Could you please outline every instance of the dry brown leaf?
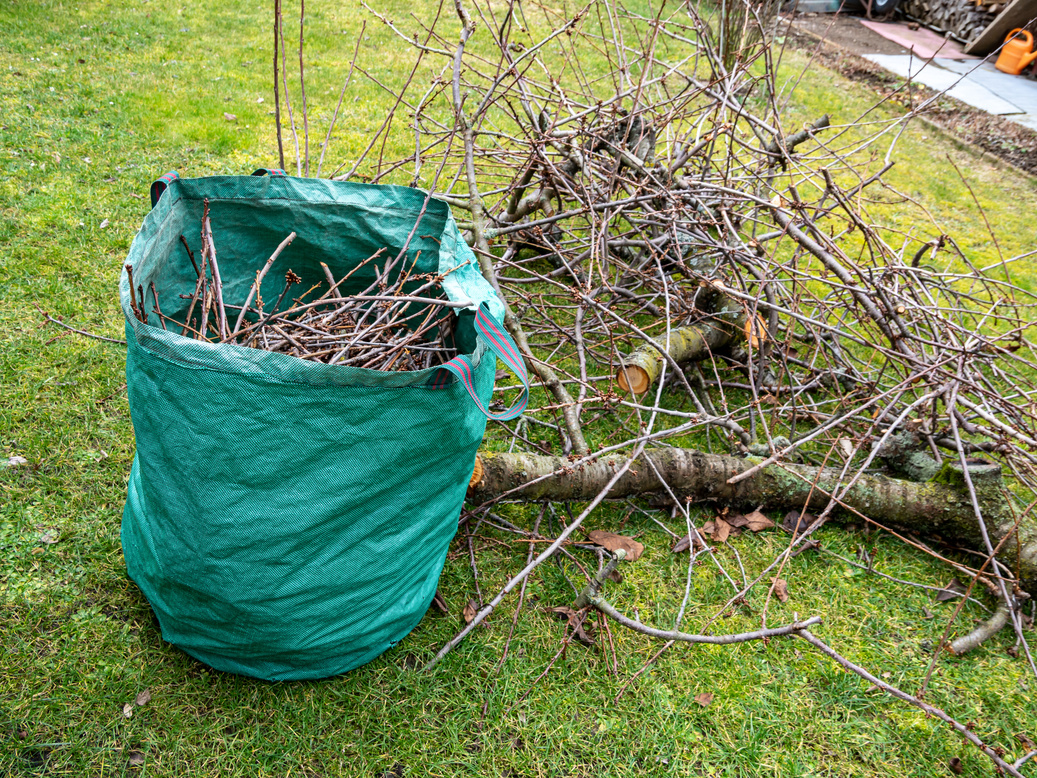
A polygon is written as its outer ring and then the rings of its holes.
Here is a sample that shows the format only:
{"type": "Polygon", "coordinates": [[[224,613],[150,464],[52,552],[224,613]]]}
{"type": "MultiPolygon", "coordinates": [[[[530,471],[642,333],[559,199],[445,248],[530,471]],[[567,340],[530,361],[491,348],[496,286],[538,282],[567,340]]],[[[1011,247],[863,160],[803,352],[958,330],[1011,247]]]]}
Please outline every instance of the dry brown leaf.
{"type": "Polygon", "coordinates": [[[587,632],[584,627],[586,615],[567,606],[558,606],[548,610],[559,618],[566,620],[569,627],[573,628],[576,639],[585,645],[590,646],[594,644],[594,637],[587,632]]]}
{"type": "Polygon", "coordinates": [[[952,581],[945,586],[942,590],[937,593],[936,598],[937,602],[944,602],[960,598],[964,594],[966,590],[963,584],[956,578],[952,578],[952,581]]]}
{"type": "Polygon", "coordinates": [[[477,600],[473,598],[468,601],[463,611],[463,617],[466,625],[471,623],[475,617],[478,611],[478,604],[477,600]]]}
{"type": "Polygon", "coordinates": [[[724,519],[719,517],[711,521],[707,522],[700,528],[699,532],[710,537],[717,542],[726,542],[732,531],[732,526],[724,519]]]}
{"type": "Polygon", "coordinates": [[[693,540],[690,536],[686,535],[676,541],[672,549],[673,553],[682,553],[692,548],[699,550],[705,548],[703,541],[698,534],[693,540]]]}
{"type": "Polygon", "coordinates": [[[948,761],[948,766],[951,771],[956,774],[960,774],[964,773],[964,768],[961,761],[958,757],[953,757],[948,761]]]}
{"type": "Polygon", "coordinates": [[[748,526],[748,520],[746,516],[735,513],[737,514],[727,515],[724,518],[727,523],[734,529],[741,529],[748,526]]]}
{"type": "Polygon", "coordinates": [[[127,703],[123,706],[122,710],[124,717],[128,719],[132,717],[133,713],[134,705],[133,703],[127,703]]]}
{"type": "Polygon", "coordinates": [[[225,112],[224,115],[224,119],[229,122],[233,122],[237,120],[237,116],[233,114],[225,112]]]}
{"type": "Polygon", "coordinates": [[[790,532],[800,534],[806,531],[806,530],[814,520],[814,516],[809,513],[800,513],[799,511],[793,510],[786,514],[782,523],[783,528],[790,532]]]}
{"type": "Polygon", "coordinates": [[[703,707],[709,706],[713,700],[715,695],[711,692],[704,692],[695,696],[694,701],[703,707]]]}
{"type": "Polygon", "coordinates": [[[783,579],[779,578],[771,578],[774,585],[774,594],[782,604],[786,602],[790,599],[787,582],[783,579]]]}
{"type": "Polygon", "coordinates": [[[747,523],[746,528],[753,532],[757,532],[774,527],[774,522],[768,518],[758,510],[754,510],[749,514],[745,516],[747,523]]]}
{"type": "Polygon", "coordinates": [[[632,538],[626,536],[604,531],[595,530],[588,533],[588,539],[592,543],[613,552],[622,548],[626,553],[626,561],[630,562],[635,561],[643,554],[644,546],[632,538]]]}
{"type": "Polygon", "coordinates": [[[134,750],[128,753],[128,762],[130,766],[138,767],[143,765],[145,761],[144,753],[134,750]]]}
{"type": "Polygon", "coordinates": [[[806,538],[800,546],[789,555],[789,558],[794,558],[803,553],[820,548],[821,544],[818,540],[811,538],[806,538]]]}
{"type": "Polygon", "coordinates": [[[135,701],[136,706],[143,706],[147,704],[151,701],[152,697],[151,691],[146,689],[137,694],[135,701]]]}

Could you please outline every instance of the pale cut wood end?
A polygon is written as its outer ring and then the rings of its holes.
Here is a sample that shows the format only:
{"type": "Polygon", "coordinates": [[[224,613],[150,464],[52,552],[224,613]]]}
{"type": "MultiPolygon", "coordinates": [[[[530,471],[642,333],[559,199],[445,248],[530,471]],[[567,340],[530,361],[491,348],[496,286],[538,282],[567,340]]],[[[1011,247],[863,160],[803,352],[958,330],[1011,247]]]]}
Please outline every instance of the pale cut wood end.
{"type": "Polygon", "coordinates": [[[650,379],[648,373],[641,367],[634,365],[629,365],[621,368],[617,373],[617,381],[623,390],[637,394],[642,394],[647,391],[650,386],[650,379]]]}
{"type": "Polygon", "coordinates": [[[469,481],[469,488],[473,488],[481,481],[483,473],[483,467],[480,459],[478,455],[476,455],[473,471],[469,481]]]}

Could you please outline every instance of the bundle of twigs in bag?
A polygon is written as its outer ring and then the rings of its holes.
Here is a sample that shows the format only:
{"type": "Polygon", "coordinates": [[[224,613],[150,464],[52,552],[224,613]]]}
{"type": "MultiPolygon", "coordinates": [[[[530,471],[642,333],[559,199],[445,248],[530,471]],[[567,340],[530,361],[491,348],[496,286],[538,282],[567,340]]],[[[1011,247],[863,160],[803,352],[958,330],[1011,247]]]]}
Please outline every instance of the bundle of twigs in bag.
{"type": "MultiPolygon", "coordinates": [[[[381,258],[387,249],[381,248],[337,280],[326,263],[321,263],[328,286],[316,299],[308,299],[325,285],[319,282],[296,297],[289,298],[290,291],[303,280],[290,269],[285,274],[285,284],[271,309],[266,310],[260,291],[263,280],[285,248],[297,237],[294,231],[287,236],[261,267],[241,306],[226,303],[206,199],[202,223],[200,263],[195,258],[184,237],[180,238],[198,277],[193,294],[180,296],[190,301],[183,322],[163,314],[154,284],[150,286],[154,303],[153,311],[163,328],[178,327],[180,334],[211,342],[239,345],[288,354],[304,359],[385,371],[420,370],[443,364],[457,354],[452,345],[453,308],[468,305],[430,296],[440,293],[443,276],[413,273],[403,266],[403,252],[395,258],[381,258]],[[374,279],[356,295],[343,296],[339,288],[364,267],[374,271],[374,279]],[[281,310],[287,297],[292,305],[281,310]]],[[[148,323],[143,286],[134,286],[132,267],[128,265],[133,313],[141,322],[148,323]]]]}

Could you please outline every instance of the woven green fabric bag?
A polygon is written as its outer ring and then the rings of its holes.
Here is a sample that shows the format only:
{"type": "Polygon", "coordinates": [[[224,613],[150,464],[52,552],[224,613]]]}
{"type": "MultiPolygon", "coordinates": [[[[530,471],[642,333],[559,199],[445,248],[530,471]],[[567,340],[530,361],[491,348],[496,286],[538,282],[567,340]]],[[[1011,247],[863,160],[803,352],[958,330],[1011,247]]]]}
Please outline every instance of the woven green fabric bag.
{"type": "MultiPolygon", "coordinates": [[[[153,208],[133,242],[128,259],[148,312],[153,310],[152,282],[164,314],[181,322],[197,276],[179,240],[184,234],[197,256],[204,199],[208,200],[226,301],[242,301],[263,262],[292,230],[298,234],[263,283],[262,297],[276,300],[288,267],[303,278],[302,290],[324,279],[321,261],[339,278],[383,246],[394,255],[406,246],[407,263],[421,272],[444,274],[445,297],[470,304],[458,317],[455,337],[460,355],[445,366],[412,372],[384,372],[306,361],[283,354],[195,340],[161,328],[154,314],[145,325],[132,315],[127,272],[119,285],[128,343],[127,385],[137,447],[121,531],[127,569],[157,613],[164,638],[214,668],[272,680],[327,677],[366,663],[400,641],[416,626],[432,601],[488,418],[513,418],[524,410],[526,391],[510,410],[495,415],[488,411],[498,357],[528,385],[518,350],[499,324],[504,307],[481,275],[446,206],[413,189],[294,178],[271,170],[271,174],[182,180],[170,173],[152,187],[153,208]]],[[[351,295],[371,282],[366,267],[355,273],[351,295]]]]}

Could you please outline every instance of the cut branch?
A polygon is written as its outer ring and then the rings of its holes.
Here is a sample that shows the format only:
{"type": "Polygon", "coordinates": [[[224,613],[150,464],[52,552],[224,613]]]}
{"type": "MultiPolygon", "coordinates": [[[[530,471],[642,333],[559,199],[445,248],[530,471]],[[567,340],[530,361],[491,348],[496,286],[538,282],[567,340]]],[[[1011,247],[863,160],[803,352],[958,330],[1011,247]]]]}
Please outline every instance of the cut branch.
{"type": "MultiPolygon", "coordinates": [[[[630,469],[610,488],[609,499],[660,493],[664,490],[652,468],[658,471],[676,494],[698,501],[715,502],[736,507],[768,506],[773,509],[825,509],[831,498],[851,480],[839,469],[780,463],[765,466],[751,476],[732,484],[727,481],[753,468],[759,460],[719,455],[686,449],[646,449],[650,464],[630,469]]],[[[947,463],[932,481],[920,483],[894,479],[879,475],[860,475],[840,499],[838,515],[867,519],[925,535],[936,535],[984,551],[984,545],[960,466],[947,463]]],[[[482,467],[481,479],[470,489],[469,500],[476,503],[497,499],[580,501],[593,499],[629,459],[624,455],[609,455],[575,467],[565,458],[521,453],[482,453],[478,456],[482,467]]],[[[1024,589],[1037,593],[1037,524],[1031,520],[1017,523],[1005,502],[999,465],[978,461],[969,468],[992,540],[999,542],[1007,537],[1000,552],[1009,569],[1017,569],[1024,589]]]]}
{"type": "Polygon", "coordinates": [[[763,336],[765,328],[761,321],[752,322],[740,305],[718,313],[693,324],[673,329],[668,333],[668,340],[664,338],[644,344],[623,359],[623,365],[617,372],[617,381],[622,389],[637,394],[644,394],[658,378],[666,359],[661,355],[666,354],[675,362],[682,363],[708,359],[719,351],[743,339],[749,339],[758,344],[763,336]]]}

